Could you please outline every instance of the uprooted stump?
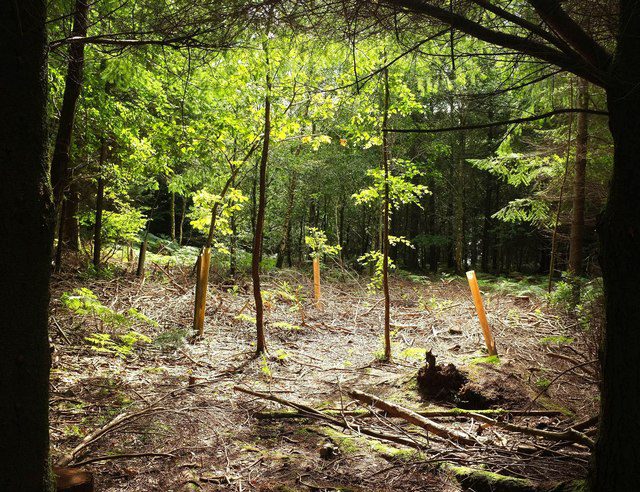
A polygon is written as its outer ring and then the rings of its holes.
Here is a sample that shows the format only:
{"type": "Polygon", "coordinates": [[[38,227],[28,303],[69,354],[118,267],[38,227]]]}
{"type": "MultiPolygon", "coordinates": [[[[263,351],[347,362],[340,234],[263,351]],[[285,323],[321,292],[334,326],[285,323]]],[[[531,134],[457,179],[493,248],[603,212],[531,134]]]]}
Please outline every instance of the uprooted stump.
{"type": "Polygon", "coordinates": [[[509,373],[507,365],[502,370],[491,364],[481,364],[481,370],[468,382],[460,388],[457,398],[457,405],[462,408],[472,409],[505,408],[523,408],[530,404],[531,400],[529,395],[524,387],[523,382],[518,375],[509,373]]]}
{"type": "Polygon", "coordinates": [[[451,363],[444,366],[436,364],[436,358],[430,349],[426,354],[426,363],[424,367],[420,368],[417,377],[417,383],[420,390],[424,396],[432,399],[446,401],[451,401],[467,381],[467,377],[461,372],[451,363]]]}
{"type": "Polygon", "coordinates": [[[529,404],[531,400],[521,380],[517,375],[508,373],[488,363],[476,364],[476,370],[469,373],[459,369],[454,364],[437,365],[435,355],[429,350],[426,354],[426,365],[419,369],[417,376],[417,384],[422,396],[426,399],[455,404],[458,408],[480,410],[495,408],[521,408],[529,404]]]}

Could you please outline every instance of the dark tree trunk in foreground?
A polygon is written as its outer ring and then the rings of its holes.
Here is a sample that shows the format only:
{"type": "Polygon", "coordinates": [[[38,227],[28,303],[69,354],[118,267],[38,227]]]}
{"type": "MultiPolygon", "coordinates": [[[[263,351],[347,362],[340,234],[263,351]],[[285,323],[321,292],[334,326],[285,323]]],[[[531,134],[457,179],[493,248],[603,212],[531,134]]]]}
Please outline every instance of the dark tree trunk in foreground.
{"type": "Polygon", "coordinates": [[[46,160],[46,59],[45,4],[43,0],[0,1],[0,147],[0,228],[3,246],[0,260],[0,418],[0,491],[50,491],[48,456],[49,441],[48,408],[49,349],[47,336],[50,268],[54,223],[46,160]]]}
{"type": "Polygon", "coordinates": [[[602,267],[606,298],[606,333],[603,347],[601,411],[600,427],[591,479],[592,490],[596,492],[637,490],[640,486],[640,448],[637,443],[640,438],[640,298],[636,280],[640,277],[640,163],[640,39],[640,3],[636,0],[621,0],[621,20],[618,47],[611,71],[615,86],[607,90],[610,127],[614,142],[614,169],[607,206],[598,227],[601,244],[600,261],[602,267]]]}
{"type": "MultiPolygon", "coordinates": [[[[569,271],[573,274],[578,276],[582,275],[583,242],[584,232],[585,196],[585,187],[587,156],[588,134],[588,115],[585,113],[578,113],[577,119],[576,155],[573,194],[569,257],[569,271]]],[[[579,79],[579,108],[588,109],[588,103],[589,97],[587,81],[579,79]]]]}
{"type": "MultiPolygon", "coordinates": [[[[69,59],[62,105],[60,113],[59,124],[51,167],[51,176],[54,192],[54,200],[57,208],[60,204],[66,187],[69,183],[69,170],[70,152],[72,137],[77,101],[80,94],[83,80],[84,60],[84,43],[72,43],[69,47],[69,59]]],[[[85,0],[76,0],[75,6],[72,36],[86,37],[87,32],[89,3],[85,0]]]]}
{"type": "Polygon", "coordinates": [[[271,86],[269,75],[267,75],[265,102],[265,107],[263,145],[259,168],[259,196],[257,209],[255,230],[253,243],[252,260],[252,270],[253,290],[256,312],[256,324],[257,336],[256,353],[261,354],[265,352],[266,346],[264,330],[263,309],[263,302],[261,293],[260,274],[260,260],[261,256],[266,202],[266,176],[269,153],[269,146],[271,126],[270,116],[271,110],[270,92],[271,86]]]}

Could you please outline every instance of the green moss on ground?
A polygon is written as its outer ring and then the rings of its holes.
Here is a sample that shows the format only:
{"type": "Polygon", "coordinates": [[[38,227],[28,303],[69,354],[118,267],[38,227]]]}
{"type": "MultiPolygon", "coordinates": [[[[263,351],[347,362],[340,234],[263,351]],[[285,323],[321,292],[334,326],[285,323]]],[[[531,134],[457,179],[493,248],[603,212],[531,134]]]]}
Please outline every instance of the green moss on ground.
{"type": "Polygon", "coordinates": [[[472,490],[476,492],[536,492],[536,486],[529,480],[502,475],[485,470],[456,465],[446,463],[442,467],[445,471],[453,475],[460,484],[467,490],[472,490]]]}
{"type": "Polygon", "coordinates": [[[327,427],[323,427],[319,431],[325,435],[345,454],[353,454],[364,451],[372,451],[382,456],[387,459],[404,460],[408,460],[420,457],[421,453],[417,450],[402,448],[397,448],[374,439],[370,439],[362,436],[351,436],[331,428],[327,427]]]}

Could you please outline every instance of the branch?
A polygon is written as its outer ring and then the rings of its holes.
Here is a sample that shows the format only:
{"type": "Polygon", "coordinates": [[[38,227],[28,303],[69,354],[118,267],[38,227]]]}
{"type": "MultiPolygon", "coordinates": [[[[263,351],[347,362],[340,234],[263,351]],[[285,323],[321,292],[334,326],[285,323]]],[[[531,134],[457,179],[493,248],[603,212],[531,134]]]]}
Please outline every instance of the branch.
{"type": "Polygon", "coordinates": [[[406,11],[429,16],[436,19],[478,39],[489,43],[518,51],[522,53],[558,66],[583,78],[601,87],[605,87],[608,80],[606,74],[586,62],[581,58],[569,55],[539,42],[518,36],[490,29],[459,14],[432,5],[426,0],[385,0],[390,4],[400,7],[406,11]]]}
{"type": "Polygon", "coordinates": [[[508,422],[496,420],[481,414],[471,413],[469,415],[480,421],[492,426],[496,426],[510,431],[557,441],[568,441],[578,443],[588,447],[590,449],[594,449],[594,442],[587,436],[574,428],[568,428],[564,431],[560,432],[555,431],[551,431],[512,424],[508,422]]]}
{"type": "Polygon", "coordinates": [[[423,129],[404,129],[384,128],[382,132],[397,133],[438,133],[456,131],[463,131],[488,128],[492,127],[523,123],[539,120],[558,115],[574,113],[584,113],[598,115],[608,116],[609,112],[597,110],[574,108],[565,108],[552,111],[539,115],[495,122],[468,125],[451,127],[423,129]]]}
{"type": "Polygon", "coordinates": [[[153,45],[166,46],[175,48],[188,47],[213,48],[224,48],[231,47],[231,44],[227,44],[215,45],[198,41],[195,34],[189,34],[171,38],[149,39],[120,39],[112,37],[107,37],[103,35],[89,36],[73,36],[53,41],[49,45],[50,49],[55,49],[64,44],[86,44],[114,46],[123,48],[127,47],[153,45]]]}
{"type": "Polygon", "coordinates": [[[486,10],[491,12],[499,17],[523,28],[556,46],[564,52],[570,55],[574,55],[576,53],[564,41],[553,34],[545,30],[540,26],[518,16],[509,12],[498,6],[493,4],[488,0],[471,0],[476,4],[486,10]]]}
{"type": "Polygon", "coordinates": [[[612,58],[610,54],[596,41],[588,34],[583,30],[581,26],[570,17],[562,8],[558,0],[528,0],[541,18],[555,33],[575,49],[583,59],[601,71],[607,70],[612,58]]]}
{"type": "Polygon", "coordinates": [[[475,439],[457,430],[448,429],[441,425],[408,409],[391,402],[383,400],[373,395],[354,389],[347,391],[348,395],[357,400],[387,413],[388,415],[401,418],[412,424],[420,427],[435,435],[445,439],[450,439],[461,444],[472,445],[478,443],[475,439]]]}

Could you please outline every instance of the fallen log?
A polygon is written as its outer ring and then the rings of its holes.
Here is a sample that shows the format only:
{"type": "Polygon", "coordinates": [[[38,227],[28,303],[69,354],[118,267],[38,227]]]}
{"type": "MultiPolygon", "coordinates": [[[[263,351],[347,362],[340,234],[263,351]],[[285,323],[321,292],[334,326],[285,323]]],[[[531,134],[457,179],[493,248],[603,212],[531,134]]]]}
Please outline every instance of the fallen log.
{"type": "Polygon", "coordinates": [[[391,416],[402,418],[408,422],[420,427],[439,437],[452,440],[461,444],[470,445],[478,444],[475,439],[459,431],[449,429],[411,410],[381,399],[373,395],[357,390],[349,390],[346,394],[359,401],[379,409],[391,416]]]}

